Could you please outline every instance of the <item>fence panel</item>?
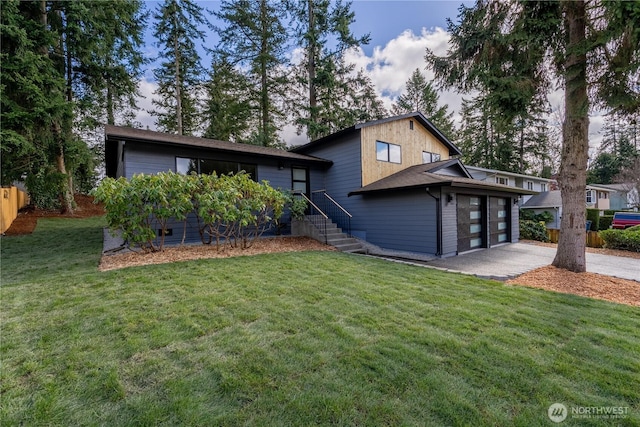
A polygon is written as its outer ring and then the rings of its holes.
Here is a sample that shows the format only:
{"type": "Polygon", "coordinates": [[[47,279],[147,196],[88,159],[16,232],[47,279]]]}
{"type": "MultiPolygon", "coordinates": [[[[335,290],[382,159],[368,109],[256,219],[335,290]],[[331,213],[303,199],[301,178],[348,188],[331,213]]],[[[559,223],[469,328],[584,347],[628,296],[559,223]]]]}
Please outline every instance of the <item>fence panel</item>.
{"type": "MultiPolygon", "coordinates": [[[[594,231],[588,231],[586,234],[586,244],[588,247],[599,248],[603,247],[604,243],[603,239],[599,236],[598,232],[594,231]]],[[[560,229],[547,229],[547,235],[551,243],[557,243],[559,239],[560,229]]]]}
{"type": "Polygon", "coordinates": [[[13,187],[0,187],[0,194],[1,205],[0,218],[0,233],[4,234],[18,215],[18,210],[25,206],[30,202],[27,194],[16,187],[12,186],[13,187]]]}

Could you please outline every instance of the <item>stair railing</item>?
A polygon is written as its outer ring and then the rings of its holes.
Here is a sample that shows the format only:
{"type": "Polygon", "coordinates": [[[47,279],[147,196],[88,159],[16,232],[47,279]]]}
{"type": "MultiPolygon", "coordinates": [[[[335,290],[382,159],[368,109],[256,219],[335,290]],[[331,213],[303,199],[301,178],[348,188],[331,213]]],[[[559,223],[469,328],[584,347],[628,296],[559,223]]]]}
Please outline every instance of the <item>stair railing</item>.
{"type": "Polygon", "coordinates": [[[316,205],[321,207],[323,211],[327,213],[328,217],[334,222],[350,237],[352,237],[351,230],[351,223],[352,215],[337,202],[324,190],[318,190],[313,192],[312,193],[312,198],[316,204],[316,205]]]}
{"type": "Polygon", "coordinates": [[[324,236],[325,244],[327,243],[327,224],[329,217],[310,199],[304,193],[300,192],[295,192],[294,194],[302,197],[308,204],[309,209],[309,213],[305,218],[310,221],[322,234],[324,236]]]}

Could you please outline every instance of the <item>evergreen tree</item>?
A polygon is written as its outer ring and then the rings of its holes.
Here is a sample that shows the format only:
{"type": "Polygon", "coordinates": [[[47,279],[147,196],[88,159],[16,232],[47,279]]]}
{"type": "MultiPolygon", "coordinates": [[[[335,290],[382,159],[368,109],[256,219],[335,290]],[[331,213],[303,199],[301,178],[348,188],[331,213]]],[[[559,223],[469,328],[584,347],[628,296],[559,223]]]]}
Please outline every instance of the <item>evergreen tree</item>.
{"type": "Polygon", "coordinates": [[[345,62],[344,55],[347,50],[369,43],[369,34],[357,38],[350,30],[350,25],[356,20],[350,3],[337,2],[333,3],[327,0],[292,0],[289,5],[295,23],[297,43],[305,50],[301,63],[296,67],[296,87],[292,109],[300,132],[303,128],[310,139],[315,139],[356,123],[360,120],[371,120],[385,114],[382,103],[378,100],[370,80],[361,73],[356,73],[353,65],[345,62]],[[365,112],[364,107],[372,109],[365,112]]]}
{"type": "Polygon", "coordinates": [[[451,140],[455,140],[455,126],[452,119],[453,113],[448,111],[448,105],[438,106],[439,96],[432,83],[427,81],[424,75],[417,68],[412,74],[405,84],[405,92],[400,95],[392,107],[392,114],[397,115],[418,111],[422,113],[445,135],[451,140]]]}
{"type": "Polygon", "coordinates": [[[284,146],[278,135],[285,115],[283,104],[288,81],[285,68],[287,63],[286,56],[287,33],[280,17],[285,9],[284,4],[279,0],[239,0],[233,1],[223,0],[216,16],[227,25],[223,28],[216,28],[222,40],[216,52],[224,61],[246,71],[247,80],[250,84],[250,101],[256,129],[249,137],[247,142],[258,145],[269,146],[284,146]]]}
{"type": "Polygon", "coordinates": [[[553,265],[578,272],[586,270],[584,229],[585,217],[584,200],[588,151],[588,113],[590,105],[600,105],[627,114],[635,114],[640,108],[640,99],[635,86],[640,62],[633,60],[640,52],[640,3],[636,2],[577,1],[544,2],[540,1],[522,2],[518,1],[487,0],[480,1],[472,8],[461,6],[458,25],[450,21],[451,47],[445,57],[438,57],[428,51],[426,57],[441,84],[455,87],[463,91],[474,89],[484,92],[504,117],[523,116],[535,99],[545,95],[556,77],[563,79],[565,94],[565,120],[563,128],[563,150],[558,181],[562,195],[563,213],[558,249],[553,265]],[[549,68],[548,59],[553,57],[555,69],[549,68]]]}
{"type": "Polygon", "coordinates": [[[158,59],[162,60],[161,65],[154,70],[154,76],[159,86],[155,94],[159,95],[159,99],[152,102],[161,109],[151,113],[158,115],[157,126],[165,132],[190,135],[198,128],[197,94],[200,88],[203,71],[195,44],[198,39],[204,42],[204,33],[198,26],[209,24],[203,13],[203,8],[199,6],[190,0],[165,0],[159,7],[154,15],[154,36],[158,40],[156,44],[161,50],[158,59]]]}
{"type": "Polygon", "coordinates": [[[251,109],[249,83],[246,77],[235,69],[226,59],[214,59],[209,79],[206,84],[206,99],[203,111],[203,117],[206,123],[206,127],[203,137],[234,142],[246,142],[251,122],[251,109]]]}

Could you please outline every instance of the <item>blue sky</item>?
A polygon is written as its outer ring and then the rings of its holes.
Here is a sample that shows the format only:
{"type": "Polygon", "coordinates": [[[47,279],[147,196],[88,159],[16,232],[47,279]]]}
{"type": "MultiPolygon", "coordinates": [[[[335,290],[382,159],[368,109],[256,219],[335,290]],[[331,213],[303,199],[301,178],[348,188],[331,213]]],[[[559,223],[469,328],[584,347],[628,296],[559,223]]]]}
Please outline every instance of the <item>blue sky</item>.
{"type": "MultiPolygon", "coordinates": [[[[444,55],[448,47],[447,19],[457,22],[460,5],[472,6],[474,1],[447,0],[385,1],[379,0],[354,0],[351,7],[355,14],[356,21],[351,27],[354,34],[358,36],[369,33],[372,42],[356,51],[347,53],[347,60],[354,62],[359,70],[365,68],[385,106],[389,109],[394,101],[403,91],[405,82],[416,68],[422,69],[428,79],[433,77],[432,73],[425,69],[424,55],[427,47],[439,55],[444,55]]],[[[450,110],[455,112],[454,119],[459,120],[459,112],[463,96],[471,97],[450,91],[440,91],[440,104],[447,104],[450,110]]],[[[151,99],[155,86],[150,71],[140,89],[146,98],[140,100],[139,106],[146,111],[152,109],[151,99]]],[[[600,143],[601,137],[598,132],[602,125],[602,115],[591,116],[590,139],[592,147],[600,143]]],[[[299,144],[306,141],[304,136],[296,135],[294,127],[286,127],[282,135],[283,139],[290,144],[299,144]]],[[[552,109],[560,109],[563,103],[562,91],[556,91],[549,96],[552,109]]],[[[152,117],[144,111],[137,116],[140,122],[151,129],[155,128],[152,117]]],[[[148,32],[146,51],[149,57],[155,56],[156,52],[149,28],[148,32]]],[[[198,3],[208,9],[218,10],[220,1],[202,1],[198,3]]],[[[146,1],[147,8],[153,10],[158,7],[161,1],[146,1]]],[[[210,34],[206,40],[209,45],[217,41],[216,34],[210,34]]],[[[209,64],[209,58],[203,58],[203,64],[206,68],[209,64]]]]}
{"type": "MultiPolygon", "coordinates": [[[[427,46],[444,54],[448,37],[446,33],[447,17],[455,21],[461,4],[473,5],[473,2],[456,0],[418,1],[399,1],[355,0],[351,5],[356,21],[351,28],[356,37],[369,33],[371,42],[358,51],[350,54],[349,60],[355,61],[358,67],[368,70],[372,81],[386,106],[390,107],[395,99],[402,91],[405,82],[416,68],[423,69],[425,65],[423,57],[427,46]]],[[[144,109],[152,109],[151,99],[155,84],[151,70],[147,71],[142,87],[142,93],[146,96],[139,104],[144,109]]],[[[152,58],[157,55],[151,28],[153,20],[149,18],[145,49],[147,57],[152,58]]],[[[449,103],[452,109],[460,108],[461,96],[443,92],[443,103],[449,103]]],[[[143,111],[138,118],[144,125],[154,129],[153,118],[143,111]]],[[[210,10],[218,10],[220,1],[202,1],[197,3],[210,10]]],[[[161,1],[147,1],[146,4],[151,13],[160,5],[161,1]]],[[[286,131],[285,140],[300,143],[301,138],[286,131]]],[[[217,42],[217,35],[210,32],[207,38],[207,45],[217,42]]],[[[208,67],[209,61],[203,52],[203,65],[208,67]]]]}

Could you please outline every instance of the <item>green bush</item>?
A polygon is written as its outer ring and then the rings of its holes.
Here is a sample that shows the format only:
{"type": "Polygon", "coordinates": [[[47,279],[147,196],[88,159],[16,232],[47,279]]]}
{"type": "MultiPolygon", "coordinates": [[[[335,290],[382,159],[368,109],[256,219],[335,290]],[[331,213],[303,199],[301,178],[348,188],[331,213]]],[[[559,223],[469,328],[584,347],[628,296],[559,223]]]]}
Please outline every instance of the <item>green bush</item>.
{"type": "Polygon", "coordinates": [[[635,252],[640,252],[640,226],[635,226],[625,230],[613,229],[600,231],[599,234],[605,242],[604,245],[607,248],[625,250],[635,252]]]}
{"type": "Polygon", "coordinates": [[[531,209],[520,209],[520,220],[528,220],[538,222],[548,223],[553,221],[554,217],[552,213],[548,211],[544,211],[544,212],[537,214],[531,209]]]}
{"type": "Polygon", "coordinates": [[[590,230],[593,231],[598,231],[599,229],[600,210],[598,209],[586,209],[586,220],[590,220],[591,221],[591,225],[590,230]]]}
{"type": "Polygon", "coordinates": [[[96,202],[105,203],[107,223],[112,230],[121,230],[123,238],[131,244],[139,246],[144,250],[154,251],[163,249],[165,233],[170,220],[182,221],[184,225],[183,240],[186,234],[186,222],[189,214],[195,214],[202,242],[209,245],[215,239],[217,246],[222,241],[233,246],[249,247],[254,239],[258,237],[273,226],[280,227],[279,221],[288,205],[294,216],[307,207],[283,192],[273,188],[265,181],[255,182],[244,172],[233,175],[182,175],[171,172],[152,175],[136,174],[130,180],[105,178],[94,192],[96,202]]]}
{"type": "Polygon", "coordinates": [[[612,216],[618,211],[609,209],[608,210],[604,210],[603,214],[606,216],[612,216]]]}
{"type": "Polygon", "coordinates": [[[599,231],[605,230],[609,229],[612,223],[613,219],[613,215],[605,215],[600,217],[599,224],[599,231]]]}
{"type": "Polygon", "coordinates": [[[30,198],[30,203],[39,208],[47,210],[60,209],[61,205],[60,195],[65,185],[66,175],[60,173],[52,167],[45,167],[36,173],[28,174],[25,182],[30,198]]]}
{"type": "Polygon", "coordinates": [[[543,222],[539,222],[528,220],[520,220],[520,239],[534,240],[543,242],[547,242],[549,241],[545,224],[543,222]]]}

